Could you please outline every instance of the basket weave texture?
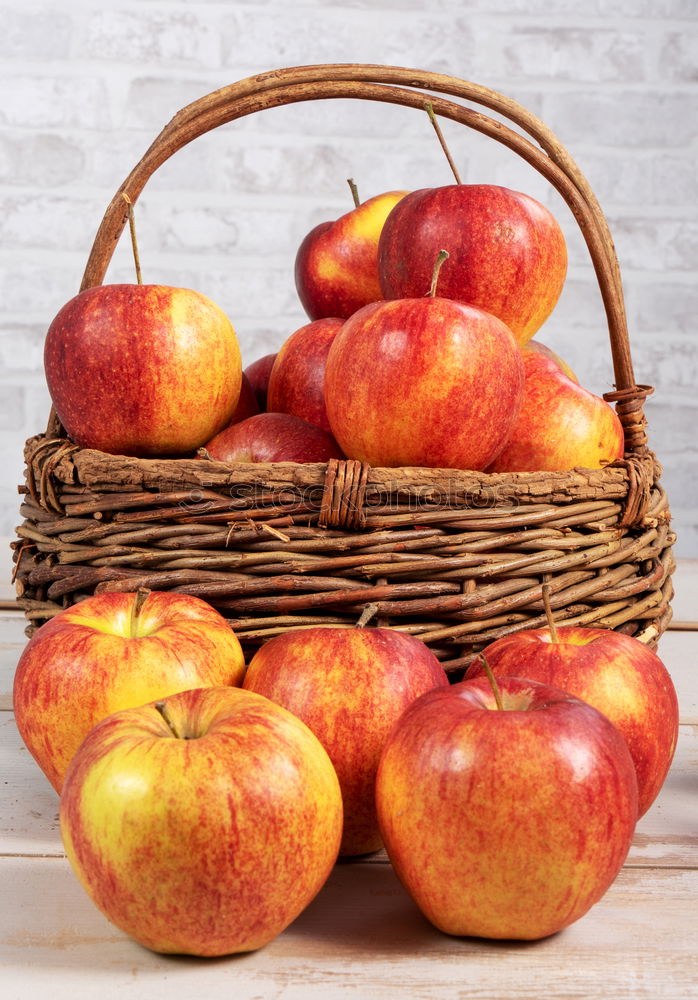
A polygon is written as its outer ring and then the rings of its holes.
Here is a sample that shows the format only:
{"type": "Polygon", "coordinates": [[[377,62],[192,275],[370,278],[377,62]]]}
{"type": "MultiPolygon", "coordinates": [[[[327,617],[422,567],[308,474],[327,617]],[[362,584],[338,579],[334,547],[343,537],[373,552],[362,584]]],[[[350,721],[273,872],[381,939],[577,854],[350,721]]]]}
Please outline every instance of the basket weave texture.
{"type": "Polygon", "coordinates": [[[454,680],[484,645],[509,631],[545,625],[542,586],[547,583],[555,622],[620,629],[654,646],[671,619],[674,534],[658,461],[648,448],[643,403],[652,388],[636,384],[631,360],[620,273],[605,218],[583,175],[551,132],[525,109],[494,91],[447,76],[393,67],[341,65],[278,70],[223,88],[182,109],[163,130],[111,200],[93,244],[80,289],[101,283],[132,204],[155,169],[184,145],[212,128],[266,108],[304,100],[351,98],[385,101],[421,109],[429,102],[437,114],[480,131],[516,151],[555,186],[572,210],[587,244],[606,310],[616,389],[605,397],[614,404],[625,430],[625,459],[603,469],[498,474],[426,468],[380,469],[352,460],[315,464],[278,463],[263,465],[182,459],[136,459],[76,447],[52,413],[47,431],[25,443],[26,475],[14,556],[17,597],[32,630],[67,606],[97,592],[145,588],[186,592],[207,600],[228,618],[245,647],[252,649],[271,636],[293,628],[364,621],[396,627],[421,637],[437,654],[454,680]],[[517,131],[469,106],[475,102],[512,121],[517,131]]]}

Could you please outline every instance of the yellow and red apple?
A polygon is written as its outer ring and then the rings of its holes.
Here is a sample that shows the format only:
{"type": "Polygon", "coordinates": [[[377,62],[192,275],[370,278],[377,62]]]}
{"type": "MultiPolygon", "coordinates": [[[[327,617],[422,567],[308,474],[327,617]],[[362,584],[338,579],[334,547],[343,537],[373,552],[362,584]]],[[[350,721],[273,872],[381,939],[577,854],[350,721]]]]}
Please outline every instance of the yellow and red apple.
{"type": "Polygon", "coordinates": [[[446,934],[503,939],[533,940],[553,934],[578,919],[603,896],[622,866],[631,843],[637,814],[637,780],[627,745],[614,725],[597,710],[566,692],[531,681],[502,676],[499,680],[500,708],[487,678],[479,678],[427,693],[408,707],[388,738],[376,776],[376,800],[381,832],[396,873],[425,916],[446,934]]]}
{"type": "Polygon", "coordinates": [[[336,859],[342,828],[342,799],[336,775],[323,746],[298,718],[266,699],[241,689],[214,687],[184,691],[160,701],[113,714],[90,731],[70,765],[61,798],[60,826],[67,857],[91,899],[113,923],[144,946],[159,952],[214,956],[257,949],[277,937],[321,889],[336,859]]]}
{"type": "Polygon", "coordinates": [[[555,361],[538,352],[523,351],[525,379],[522,404],[505,445],[488,469],[489,472],[512,472],[542,470],[563,471],[577,467],[599,468],[622,458],[624,450],[624,434],[622,425],[614,409],[604,400],[568,377],[555,361]]]}
{"type": "Polygon", "coordinates": [[[531,338],[551,313],[562,291],[567,271],[567,252],[562,230],[549,210],[528,195],[499,186],[483,184],[459,184],[413,191],[398,203],[387,218],[379,240],[379,272],[382,295],[388,299],[419,297],[429,292],[434,259],[441,249],[447,250],[450,256],[443,266],[439,281],[439,295],[459,300],[491,312],[507,325],[521,346],[531,338]]]}
{"type": "Polygon", "coordinates": [[[523,358],[509,329],[493,315],[481,309],[438,296],[415,299],[400,299],[369,304],[349,318],[337,333],[329,351],[325,375],[325,403],[332,432],[346,456],[378,466],[421,466],[481,470],[489,465],[507,443],[523,398],[523,358]]]}
{"type": "Polygon", "coordinates": [[[366,304],[382,298],[378,274],[378,243],[385,220],[392,209],[408,192],[391,191],[370,198],[336,220],[321,223],[310,231],[299,246],[295,262],[295,282],[301,303],[311,320],[329,317],[345,318],[366,304]]]}
{"type": "Polygon", "coordinates": [[[26,746],[55,789],[60,792],[68,763],[91,728],[106,716],[188,688],[240,684],[246,667],[239,641],[224,618],[207,603],[195,597],[177,593],[152,592],[148,594],[108,593],[92,596],[64,610],[35,632],[21,655],[14,678],[13,702],[16,724],[26,746]]]}
{"type": "Polygon", "coordinates": [[[447,676],[434,654],[419,639],[392,629],[336,626],[295,630],[270,638],[252,657],[244,681],[244,688],[266,696],[294,713],[312,729],[329,754],[338,776],[344,803],[344,827],[340,851],[341,855],[356,855],[377,850],[382,843],[377,823],[374,796],[375,773],[385,740],[403,710],[417,697],[433,687],[448,685],[447,676]]]}
{"type": "Polygon", "coordinates": [[[241,384],[241,358],[236,334],[226,314],[210,299],[194,290],[154,285],[111,284],[87,289],[65,304],[50,325],[45,342],[44,361],[48,388],[57,413],[69,437],[82,447],[135,456],[175,456],[190,453],[229,423],[239,400],[241,384]]]}
{"type": "MultiPolygon", "coordinates": [[[[554,637],[548,628],[522,630],[500,638],[485,648],[483,654],[496,678],[514,675],[563,689],[591,704],[613,722],[626,740],[637,772],[640,816],[647,811],[658,795],[671,765],[678,736],[678,703],[675,689],[668,671],[656,653],[637,639],[613,630],[590,627],[559,626],[554,637]]],[[[479,658],[469,668],[466,678],[481,675],[484,669],[479,658]]]]}
{"type": "Polygon", "coordinates": [[[579,381],[575,373],[566,361],[549,347],[545,344],[534,337],[526,343],[522,348],[523,352],[532,352],[540,354],[552,360],[568,378],[575,382],[579,381]]]}

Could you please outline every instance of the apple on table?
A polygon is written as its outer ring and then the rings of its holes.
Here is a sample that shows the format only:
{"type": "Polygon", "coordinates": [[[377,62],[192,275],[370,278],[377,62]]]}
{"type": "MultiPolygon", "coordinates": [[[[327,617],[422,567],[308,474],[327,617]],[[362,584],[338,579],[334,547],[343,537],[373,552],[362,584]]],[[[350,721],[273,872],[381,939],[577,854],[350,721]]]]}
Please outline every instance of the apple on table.
{"type": "Polygon", "coordinates": [[[548,318],[558,300],[566,278],[567,258],[565,239],[559,224],[547,208],[530,196],[501,186],[482,184],[457,184],[418,190],[407,194],[391,211],[381,233],[378,252],[380,285],[383,297],[390,300],[424,295],[428,291],[434,259],[442,247],[450,253],[439,279],[440,295],[462,301],[490,312],[508,325],[520,345],[525,344],[548,318]]]}
{"type": "Polygon", "coordinates": [[[322,887],[336,861],[342,826],[342,803],[338,780],[327,754],[313,733],[290,712],[262,697],[239,688],[213,687],[187,690],[155,702],[113,714],[92,729],[73,758],[67,773],[60,804],[60,827],[67,857],[87,893],[109,920],[141,944],[157,952],[215,956],[257,949],[273,939],[304,909],[322,887]]]}
{"type": "Polygon", "coordinates": [[[338,775],[344,803],[344,827],[340,850],[341,855],[355,855],[376,851],[382,844],[375,811],[374,788],[376,768],[386,737],[404,709],[424,691],[449,684],[446,673],[432,651],[419,639],[390,628],[339,626],[298,629],[275,636],[262,645],[250,661],[243,685],[292,711],[310,727],[326,749],[338,775]]]}
{"type": "MultiPolygon", "coordinates": [[[[515,675],[565,690],[594,706],[613,722],[626,740],[637,772],[639,817],[644,815],[659,794],[671,765],[677,743],[679,717],[677,695],[670,674],[657,654],[641,641],[618,631],[594,627],[554,626],[554,631],[549,628],[519,630],[496,640],[483,650],[483,655],[496,678],[515,675]]],[[[478,657],[465,673],[468,679],[482,675],[484,668],[482,660],[478,657]]]]}
{"type": "Polygon", "coordinates": [[[134,456],[181,456],[192,452],[229,423],[237,405],[241,386],[241,357],[235,330],[224,312],[207,297],[191,289],[139,284],[109,284],[86,289],[63,306],[50,325],[45,342],[44,363],[49,392],[58,416],[69,437],[81,447],[134,456]]]}
{"type": "Polygon", "coordinates": [[[242,462],[265,463],[276,462],[323,463],[332,458],[344,458],[343,453],[331,434],[314,424],[290,413],[277,413],[268,411],[254,415],[227,427],[206,443],[204,449],[210,459],[225,462],[242,462]]]}
{"type": "Polygon", "coordinates": [[[311,320],[329,317],[346,318],[361,307],[382,297],[378,274],[378,242],[385,219],[393,208],[407,192],[391,191],[380,194],[360,203],[356,194],[354,208],[336,220],[321,223],[310,231],[299,246],[295,261],[295,283],[302,305],[311,320]]]}
{"type": "Polygon", "coordinates": [[[617,728],[600,712],[567,692],[520,678],[500,677],[496,693],[487,679],[480,677],[427,693],[409,706],[390,734],[380,761],[375,783],[379,825],[395,872],[425,916],[446,934],[502,939],[535,940],[555,933],[580,918],[603,896],[622,867],[631,843],[637,815],[637,780],[627,745],[617,728]]]}
{"type": "Polygon", "coordinates": [[[108,715],[188,688],[241,684],[245,668],[241,645],[225,619],[207,603],[196,597],[176,593],[143,591],[136,593],[106,593],[94,595],[60,612],[35,632],[19,658],[13,685],[13,708],[20,737],[57,792],[61,791],[66,769],[81,742],[93,726],[108,715]]]}

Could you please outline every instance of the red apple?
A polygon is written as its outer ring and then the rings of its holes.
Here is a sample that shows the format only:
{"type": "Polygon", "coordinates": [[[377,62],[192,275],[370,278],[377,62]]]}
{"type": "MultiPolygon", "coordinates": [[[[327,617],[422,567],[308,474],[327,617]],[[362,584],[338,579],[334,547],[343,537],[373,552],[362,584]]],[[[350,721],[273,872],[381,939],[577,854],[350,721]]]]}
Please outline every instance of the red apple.
{"type": "Polygon", "coordinates": [[[615,410],[603,399],[568,378],[554,361],[538,352],[523,352],[525,380],[522,405],[507,442],[487,471],[494,472],[510,472],[544,470],[563,471],[577,467],[600,468],[622,457],[624,449],[624,431],[615,410]]]}
{"type": "Polygon", "coordinates": [[[136,456],[182,455],[191,452],[228,424],[238,402],[241,380],[241,358],[236,334],[228,318],[216,304],[196,291],[155,285],[116,284],[93,287],[72,298],[59,312],[48,329],[44,357],[47,384],[58,416],[71,440],[83,447],[136,456]]]}
{"type": "Polygon", "coordinates": [[[267,406],[270,411],[292,413],[330,432],[330,427],[326,411],[323,388],[327,356],[331,345],[344,320],[336,318],[326,318],[311,322],[297,330],[285,341],[277,355],[269,380],[267,406]]]}
{"type": "Polygon", "coordinates": [[[247,375],[243,372],[242,377],[240,394],[237,406],[229,423],[237,423],[260,412],[257,396],[247,375]]]}
{"type": "Polygon", "coordinates": [[[344,830],[340,850],[342,855],[355,855],[377,850],[382,845],[375,813],[374,782],[379,757],[391,727],[411,701],[433,687],[448,685],[447,675],[434,655],[421,640],[392,629],[348,627],[311,628],[286,632],[267,641],[252,657],[243,686],[267,697],[293,712],[313,730],[330,756],[338,776],[344,803],[344,830]]]}
{"type": "MultiPolygon", "coordinates": [[[[659,657],[642,642],[617,631],[588,627],[563,626],[556,628],[556,642],[549,629],[522,630],[495,641],[484,650],[484,656],[496,677],[515,675],[563,689],[591,704],[614,723],[626,740],[637,772],[639,796],[639,815],[643,815],[656,798],[664,782],[673,758],[678,734],[678,701],[671,677],[659,657]]],[[[482,674],[481,660],[475,660],[467,674],[468,678],[482,674]]]]}
{"type": "Polygon", "coordinates": [[[528,352],[532,352],[540,354],[552,360],[568,378],[575,382],[579,381],[575,373],[563,358],[542,342],[534,338],[527,342],[522,349],[524,353],[528,352]]]}
{"type": "Polygon", "coordinates": [[[438,296],[373,303],[356,312],[340,329],[329,351],[325,379],[325,400],[332,433],[347,456],[378,466],[421,466],[481,470],[490,464],[506,443],[517,415],[523,392],[523,358],[508,328],[497,318],[479,309],[438,296]]]}
{"type": "Polygon", "coordinates": [[[287,413],[264,412],[253,416],[226,428],[204,446],[212,459],[224,462],[252,462],[256,463],[275,462],[326,462],[331,458],[343,458],[342,453],[335,440],[329,433],[301,418],[287,413]]]}
{"type": "Polygon", "coordinates": [[[491,312],[509,326],[521,345],[530,339],[552,311],[559,297],[566,277],[567,257],[564,235],[552,214],[536,200],[524,194],[500,186],[459,184],[411,192],[396,205],[386,221],[379,241],[379,274],[383,296],[388,299],[424,296],[429,290],[434,259],[442,247],[450,254],[440,274],[439,293],[444,297],[459,300],[491,312]]]}
{"type": "Polygon", "coordinates": [[[267,394],[269,377],[276,357],[276,353],[270,353],[261,357],[249,365],[244,369],[244,373],[248,379],[255,393],[260,412],[264,412],[267,408],[267,394]]]}
{"type": "Polygon", "coordinates": [[[335,221],[322,223],[309,232],[298,249],[295,264],[296,286],[302,305],[312,320],[328,317],[346,318],[361,307],[382,297],[378,276],[377,254],[378,242],[385,219],[393,208],[407,193],[402,191],[391,191],[369,199],[335,221]]]}
{"type": "Polygon", "coordinates": [[[537,939],[553,934],[579,918],[603,896],[621,868],[631,843],[637,812],[637,785],[632,761],[623,737],[601,713],[573,696],[553,688],[515,678],[500,679],[501,711],[488,681],[480,678],[428,693],[407,708],[386,743],[376,778],[376,799],[381,832],[396,873],[426,917],[444,933],[502,939],[537,939]]]}
{"type": "Polygon", "coordinates": [[[60,792],[67,766],[84,737],[97,722],[114,712],[195,686],[240,685],[245,668],[244,659],[238,640],[223,617],[209,605],[196,597],[172,593],[134,593],[107,593],[93,596],[61,612],[35,632],[21,655],[14,678],[13,705],[17,727],[26,746],[55,789],[60,792]]]}
{"type": "Polygon", "coordinates": [[[68,859],[92,900],[112,922],[143,945],[158,952],[213,956],[257,949],[273,939],[304,909],[325,882],[336,860],[342,824],[341,792],[332,765],[318,740],[296,717],[266,699],[240,689],[212,688],[186,691],[163,700],[112,715],[93,729],[77,752],[67,774],[60,807],[61,832],[68,859]]]}

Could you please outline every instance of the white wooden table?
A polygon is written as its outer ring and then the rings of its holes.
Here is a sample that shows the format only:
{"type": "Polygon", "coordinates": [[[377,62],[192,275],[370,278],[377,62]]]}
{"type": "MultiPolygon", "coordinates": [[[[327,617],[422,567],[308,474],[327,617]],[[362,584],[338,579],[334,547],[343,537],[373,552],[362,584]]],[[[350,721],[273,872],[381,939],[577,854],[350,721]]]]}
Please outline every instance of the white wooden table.
{"type": "MultiPolygon", "coordinates": [[[[674,678],[682,710],[677,758],[658,801],[639,823],[627,863],[604,899],[578,922],[557,935],[536,943],[498,943],[444,936],[423,919],[398,882],[385,856],[338,864],[317,899],[280,937],[256,953],[211,960],[161,956],[145,950],[110,924],[85,895],[64,858],[57,821],[58,798],[21,743],[13,720],[11,698],[13,672],[24,644],[23,619],[15,610],[0,611],[0,996],[5,1000],[28,1000],[48,996],[55,1000],[182,997],[188,1000],[299,1000],[345,998],[392,1000],[399,997],[427,1000],[524,998],[624,1000],[698,998],[698,632],[677,629],[665,633],[659,651],[674,678]]],[[[682,563],[676,575],[675,620],[695,620],[698,603],[698,563],[682,563]]],[[[10,579],[7,541],[3,542],[2,581],[10,579]]],[[[8,582],[0,584],[0,599],[13,595],[8,582]]]]}

